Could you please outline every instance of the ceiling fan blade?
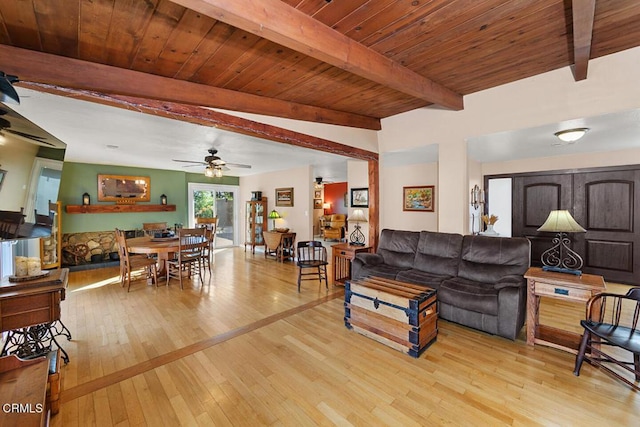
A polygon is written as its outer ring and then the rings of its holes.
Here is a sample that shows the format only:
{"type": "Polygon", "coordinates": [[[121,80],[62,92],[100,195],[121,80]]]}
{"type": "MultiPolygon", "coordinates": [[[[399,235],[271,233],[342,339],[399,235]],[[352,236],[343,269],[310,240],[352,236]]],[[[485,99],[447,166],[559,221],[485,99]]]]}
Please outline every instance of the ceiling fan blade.
{"type": "Polygon", "coordinates": [[[44,144],[55,147],[56,145],[47,141],[45,137],[37,136],[38,135],[33,135],[18,131],[16,131],[9,129],[3,129],[3,131],[12,134],[16,136],[34,141],[41,144],[44,144]]]}
{"type": "Polygon", "coordinates": [[[226,166],[229,166],[237,168],[247,168],[247,169],[251,168],[251,165],[241,164],[226,162],[226,166]]]}
{"type": "Polygon", "coordinates": [[[33,139],[36,140],[42,140],[46,139],[45,137],[34,135],[18,131],[10,129],[5,129],[5,131],[27,138],[33,139]]]}
{"type": "Polygon", "coordinates": [[[178,159],[172,159],[172,161],[177,162],[188,163],[192,163],[196,165],[207,165],[207,163],[200,161],[181,160],[178,159]]]}

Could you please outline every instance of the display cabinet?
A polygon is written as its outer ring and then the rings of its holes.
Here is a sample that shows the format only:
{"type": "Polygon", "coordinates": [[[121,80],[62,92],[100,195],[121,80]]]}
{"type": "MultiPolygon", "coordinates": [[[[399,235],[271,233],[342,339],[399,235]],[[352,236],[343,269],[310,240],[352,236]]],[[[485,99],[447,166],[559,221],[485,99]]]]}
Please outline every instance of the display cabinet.
{"type": "Polygon", "coordinates": [[[247,201],[246,206],[245,251],[249,244],[251,247],[252,253],[255,253],[255,246],[264,246],[263,231],[267,231],[267,198],[263,196],[261,200],[255,200],[247,201]]]}
{"type": "Polygon", "coordinates": [[[61,229],[61,206],[60,202],[49,202],[49,215],[52,221],[50,236],[40,238],[40,254],[42,269],[48,269],[59,268],[61,264],[61,240],[62,236],[61,229]]]}

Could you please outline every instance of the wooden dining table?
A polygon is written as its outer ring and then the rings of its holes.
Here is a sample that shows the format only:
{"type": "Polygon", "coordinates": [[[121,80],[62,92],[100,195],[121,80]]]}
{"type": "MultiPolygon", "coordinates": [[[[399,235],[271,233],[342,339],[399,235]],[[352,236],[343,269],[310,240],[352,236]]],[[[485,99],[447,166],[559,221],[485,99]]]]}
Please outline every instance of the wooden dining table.
{"type": "Polygon", "coordinates": [[[171,258],[172,258],[179,248],[179,237],[163,238],[154,238],[147,236],[141,237],[127,239],[127,246],[130,253],[143,254],[157,254],[157,260],[158,276],[163,278],[166,274],[166,261],[171,258]]]}

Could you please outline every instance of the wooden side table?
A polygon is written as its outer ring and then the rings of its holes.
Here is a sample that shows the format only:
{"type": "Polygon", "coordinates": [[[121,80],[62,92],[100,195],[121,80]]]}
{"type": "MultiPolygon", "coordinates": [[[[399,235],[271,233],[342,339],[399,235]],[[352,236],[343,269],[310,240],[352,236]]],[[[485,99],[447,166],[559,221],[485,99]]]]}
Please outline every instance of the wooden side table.
{"type": "Polygon", "coordinates": [[[581,336],[576,333],[549,326],[539,324],[539,308],[541,296],[582,303],[583,307],[586,307],[586,303],[592,296],[605,291],[606,285],[603,276],[586,274],[579,276],[570,274],[544,271],[538,267],[530,267],[524,276],[527,280],[527,317],[526,322],[527,334],[526,341],[528,345],[541,344],[577,354],[581,336]]]}
{"type": "Polygon", "coordinates": [[[364,252],[371,252],[371,246],[362,246],[350,245],[347,243],[341,243],[332,246],[333,269],[334,273],[334,285],[344,286],[345,282],[350,279],[351,266],[351,262],[355,257],[357,253],[364,252]]]}

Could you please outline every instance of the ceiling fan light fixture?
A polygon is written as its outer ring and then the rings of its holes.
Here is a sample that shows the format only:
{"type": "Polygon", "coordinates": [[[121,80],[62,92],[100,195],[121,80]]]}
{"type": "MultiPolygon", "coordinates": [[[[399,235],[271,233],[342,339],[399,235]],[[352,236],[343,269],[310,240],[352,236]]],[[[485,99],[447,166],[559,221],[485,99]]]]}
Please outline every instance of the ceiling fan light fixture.
{"type": "Polygon", "coordinates": [[[563,142],[571,143],[576,141],[583,137],[590,128],[572,128],[574,129],[569,129],[556,132],[553,134],[563,142]]]}
{"type": "Polygon", "coordinates": [[[223,176],[223,172],[222,167],[218,166],[216,166],[215,168],[214,166],[213,174],[216,178],[220,178],[223,176]]]}
{"type": "Polygon", "coordinates": [[[213,168],[211,166],[207,166],[204,173],[207,177],[211,178],[215,176],[215,172],[213,168]]]}

